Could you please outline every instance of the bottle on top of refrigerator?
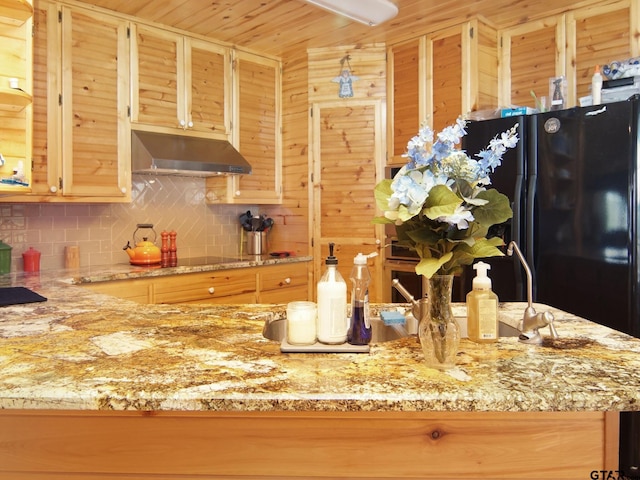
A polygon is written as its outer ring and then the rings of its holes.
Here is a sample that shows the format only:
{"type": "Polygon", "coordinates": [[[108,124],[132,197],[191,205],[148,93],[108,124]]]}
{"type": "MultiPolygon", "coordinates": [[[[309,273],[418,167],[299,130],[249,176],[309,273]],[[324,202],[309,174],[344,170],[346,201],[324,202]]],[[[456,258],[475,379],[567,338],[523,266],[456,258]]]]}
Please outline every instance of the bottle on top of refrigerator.
{"type": "Polygon", "coordinates": [[[467,294],[466,301],[468,326],[467,324],[468,338],[476,343],[486,343],[497,342],[498,338],[498,318],[497,314],[498,306],[498,297],[492,290],[491,279],[486,275],[491,266],[483,262],[477,262],[473,267],[478,272],[472,282],[472,291],[467,294]]]}
{"type": "Polygon", "coordinates": [[[320,342],[327,344],[341,344],[346,342],[349,322],[347,315],[347,288],[346,283],[337,268],[338,260],[333,254],[334,244],[330,242],[329,247],[330,252],[325,262],[326,270],[317,285],[317,337],[320,342]]]}
{"type": "Polygon", "coordinates": [[[353,345],[366,345],[371,342],[372,332],[369,315],[369,303],[368,288],[371,278],[367,263],[368,258],[377,255],[375,251],[374,253],[367,255],[360,253],[354,258],[354,264],[350,275],[350,279],[352,284],[351,301],[351,316],[347,342],[353,345]]]}
{"type": "Polygon", "coordinates": [[[599,65],[597,65],[593,74],[592,79],[591,91],[592,95],[592,105],[598,105],[602,103],[601,95],[603,83],[603,78],[601,72],[600,74],[600,69],[599,65]]]}

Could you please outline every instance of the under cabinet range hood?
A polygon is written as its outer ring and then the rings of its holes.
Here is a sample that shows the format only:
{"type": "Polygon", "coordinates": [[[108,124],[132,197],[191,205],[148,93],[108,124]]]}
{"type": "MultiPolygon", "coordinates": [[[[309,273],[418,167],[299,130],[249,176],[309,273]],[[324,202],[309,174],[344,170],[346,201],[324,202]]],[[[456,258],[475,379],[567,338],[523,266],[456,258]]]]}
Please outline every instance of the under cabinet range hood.
{"type": "Polygon", "coordinates": [[[252,169],[247,161],[228,141],[188,136],[140,131],[132,131],[132,146],[131,151],[132,173],[195,176],[203,177],[220,175],[241,174],[250,174],[252,169]]]}

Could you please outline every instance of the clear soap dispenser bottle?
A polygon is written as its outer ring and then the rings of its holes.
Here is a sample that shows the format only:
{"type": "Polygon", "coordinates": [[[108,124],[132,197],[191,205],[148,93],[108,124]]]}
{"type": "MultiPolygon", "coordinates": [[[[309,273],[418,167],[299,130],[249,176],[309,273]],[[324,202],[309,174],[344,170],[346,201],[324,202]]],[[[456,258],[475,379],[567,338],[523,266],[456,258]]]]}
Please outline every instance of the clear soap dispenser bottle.
{"type": "Polygon", "coordinates": [[[325,262],[326,266],[326,270],[317,285],[317,337],[320,342],[327,344],[341,344],[346,342],[349,324],[349,320],[347,316],[347,288],[346,283],[337,268],[338,260],[333,254],[334,247],[334,243],[329,243],[329,255],[325,262]]]}
{"type": "Polygon", "coordinates": [[[367,255],[360,253],[354,258],[354,264],[350,275],[350,279],[352,284],[351,301],[351,316],[347,342],[353,345],[366,345],[370,343],[372,336],[372,332],[369,315],[369,307],[368,288],[371,278],[368,268],[367,262],[369,257],[378,255],[374,253],[367,255]]]}
{"type": "Polygon", "coordinates": [[[472,291],[467,294],[466,301],[468,326],[467,324],[468,338],[476,343],[488,343],[497,342],[498,338],[498,296],[492,291],[491,279],[486,275],[491,266],[483,262],[477,262],[473,267],[477,272],[472,283],[472,291]]]}

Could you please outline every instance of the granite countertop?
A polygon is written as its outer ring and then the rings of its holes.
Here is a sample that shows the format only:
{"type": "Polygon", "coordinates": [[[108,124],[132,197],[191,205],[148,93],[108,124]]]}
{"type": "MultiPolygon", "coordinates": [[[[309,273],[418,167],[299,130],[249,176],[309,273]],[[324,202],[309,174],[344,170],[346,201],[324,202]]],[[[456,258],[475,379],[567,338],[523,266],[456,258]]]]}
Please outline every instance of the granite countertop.
{"type": "MultiPolygon", "coordinates": [[[[108,281],[182,274],[251,267],[275,265],[310,261],[314,258],[310,256],[299,256],[277,257],[266,255],[241,255],[230,257],[213,256],[186,258],[178,258],[178,265],[174,267],[163,268],[158,265],[152,266],[140,266],[132,265],[127,262],[120,263],[109,266],[86,267],[76,270],[63,270],[58,273],[66,278],[67,282],[77,284],[108,281]]],[[[56,272],[47,272],[51,274],[56,272]]]]}
{"type": "MultiPolygon", "coordinates": [[[[497,344],[477,345],[463,338],[455,369],[443,372],[426,368],[415,336],[372,345],[369,353],[282,354],[278,342],[262,338],[263,322],[284,317],[285,305],[142,305],[92,292],[70,282],[68,272],[50,272],[33,276],[13,275],[0,277],[0,286],[23,285],[49,298],[46,302],[0,307],[0,408],[16,409],[238,411],[616,411],[640,409],[640,340],[554,309],[560,339],[541,346],[523,345],[514,337],[501,338],[497,344]]],[[[501,304],[501,315],[506,322],[516,324],[526,304],[501,304]]],[[[399,308],[398,304],[373,306],[378,309],[399,308]]]]}

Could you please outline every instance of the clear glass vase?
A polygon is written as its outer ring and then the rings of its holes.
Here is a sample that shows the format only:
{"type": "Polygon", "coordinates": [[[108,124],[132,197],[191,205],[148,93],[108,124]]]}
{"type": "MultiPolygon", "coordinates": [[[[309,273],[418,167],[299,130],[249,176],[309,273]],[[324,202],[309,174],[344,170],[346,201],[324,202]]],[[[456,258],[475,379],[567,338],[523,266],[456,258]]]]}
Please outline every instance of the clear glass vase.
{"type": "Polygon", "coordinates": [[[451,307],[453,275],[433,275],[427,282],[427,308],[423,308],[418,330],[419,338],[427,366],[438,369],[446,369],[454,367],[460,341],[460,329],[454,316],[451,307]]]}

